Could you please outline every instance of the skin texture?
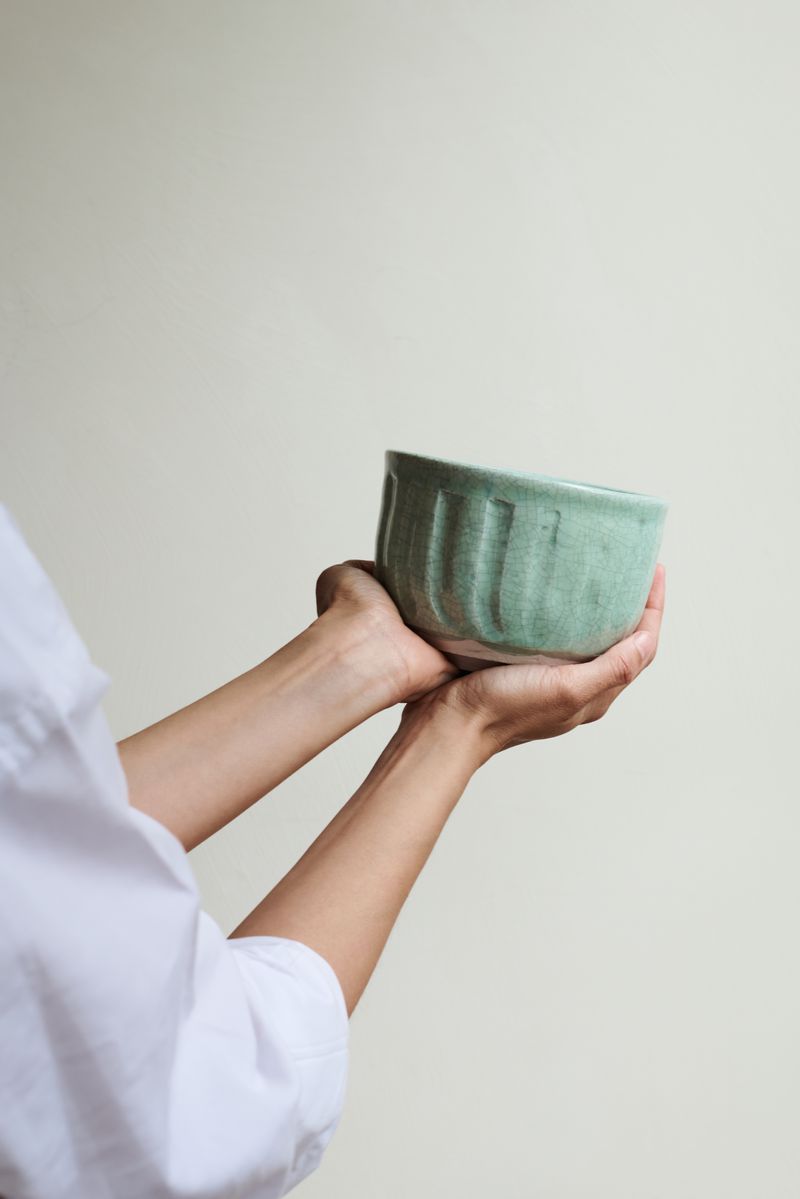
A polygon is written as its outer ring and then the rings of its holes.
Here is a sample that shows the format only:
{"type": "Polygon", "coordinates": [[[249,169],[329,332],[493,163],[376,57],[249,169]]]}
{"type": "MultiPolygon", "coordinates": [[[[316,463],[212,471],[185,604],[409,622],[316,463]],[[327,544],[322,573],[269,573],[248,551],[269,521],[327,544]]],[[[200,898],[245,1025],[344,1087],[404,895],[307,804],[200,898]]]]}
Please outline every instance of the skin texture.
{"type": "Polygon", "coordinates": [[[318,619],[289,644],[248,673],[119,745],[133,803],[163,822],[191,849],[337,738],[376,711],[404,702],[400,725],[361,786],[292,869],[237,928],[231,936],[274,935],[302,941],[330,961],[352,1012],[371,974],[404,901],[471,776],[496,753],[529,741],[557,736],[600,718],[655,656],[664,604],[664,568],[658,566],[638,631],[590,663],[555,666],[523,665],[491,667],[463,676],[437,651],[406,628],[386,591],[374,579],[370,562],[351,560],[326,569],[317,582],[318,619]]]}
{"type": "Polygon", "coordinates": [[[531,741],[560,735],[577,727],[600,719],[627,686],[653,661],[657,649],[665,598],[665,569],[660,563],[656,569],[644,613],[634,633],[590,662],[552,666],[534,664],[490,667],[462,677],[442,692],[448,701],[477,715],[495,752],[531,741]]]}
{"type": "Polygon", "coordinates": [[[130,802],[168,827],[189,851],[213,834],[334,741],[374,713],[428,691],[458,672],[442,655],[410,632],[403,624],[387,594],[368,572],[349,565],[324,572],[318,588],[319,618],[264,662],[198,701],[119,743],[118,749],[127,778],[130,802]]]}

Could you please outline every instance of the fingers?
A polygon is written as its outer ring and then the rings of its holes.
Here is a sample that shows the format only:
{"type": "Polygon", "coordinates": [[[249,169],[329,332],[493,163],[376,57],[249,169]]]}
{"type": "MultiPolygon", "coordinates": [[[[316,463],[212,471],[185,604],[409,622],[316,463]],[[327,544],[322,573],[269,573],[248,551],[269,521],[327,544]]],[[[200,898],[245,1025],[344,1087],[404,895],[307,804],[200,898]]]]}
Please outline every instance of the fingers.
{"type": "Polygon", "coordinates": [[[318,615],[322,614],[331,604],[336,586],[340,581],[345,564],[339,563],[327,567],[319,576],[316,583],[316,598],[318,615]]]}
{"type": "Polygon", "coordinates": [[[665,601],[665,568],[660,562],[656,567],[653,580],[644,611],[636,632],[644,631],[652,634],[656,643],[657,643],[662,621],[665,601]]]}
{"type": "Polygon", "coordinates": [[[319,576],[316,583],[316,594],[317,614],[321,615],[332,603],[337,589],[346,586],[348,575],[351,579],[359,577],[353,574],[353,570],[357,569],[374,577],[375,562],[368,560],[359,560],[351,559],[343,562],[334,564],[325,569],[319,576]]]}
{"type": "Polygon", "coordinates": [[[374,561],[368,560],[360,560],[350,559],[340,565],[355,567],[374,575],[375,571],[375,565],[374,561]]]}
{"type": "Polygon", "coordinates": [[[590,662],[562,668],[565,684],[588,704],[607,692],[614,692],[609,702],[631,683],[654,658],[657,648],[665,601],[665,571],[662,564],[657,565],[644,612],[635,632],[590,662]]]}
{"type": "Polygon", "coordinates": [[[319,617],[329,606],[331,601],[332,587],[332,580],[331,575],[336,567],[328,567],[318,576],[315,589],[317,613],[319,617]]]}

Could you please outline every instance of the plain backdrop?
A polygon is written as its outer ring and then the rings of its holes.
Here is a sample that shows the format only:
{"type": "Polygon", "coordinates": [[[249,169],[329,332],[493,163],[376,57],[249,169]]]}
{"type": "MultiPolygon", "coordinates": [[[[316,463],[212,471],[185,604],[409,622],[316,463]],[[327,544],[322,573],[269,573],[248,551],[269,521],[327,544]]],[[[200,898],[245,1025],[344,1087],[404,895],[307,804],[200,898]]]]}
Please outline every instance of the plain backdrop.
{"type": "MultiPolygon", "coordinates": [[[[386,447],[566,476],[667,496],[668,606],[659,660],[602,721],[563,738],[510,750],[473,780],[402,915],[353,1023],[347,1110],[321,1169],[303,1193],[324,1199],[797,1199],[800,1182],[800,892],[797,766],[797,486],[800,293],[800,8],[794,3],[453,0],[136,0],[5,0],[0,6],[2,497],[61,592],[95,659],[114,679],[105,707],[117,738],[152,722],[255,664],[313,621],[315,577],[331,561],[372,556],[386,447]]],[[[205,905],[227,932],[284,872],[360,782],[399,719],[392,711],[357,729],[191,856],[205,905]]]]}

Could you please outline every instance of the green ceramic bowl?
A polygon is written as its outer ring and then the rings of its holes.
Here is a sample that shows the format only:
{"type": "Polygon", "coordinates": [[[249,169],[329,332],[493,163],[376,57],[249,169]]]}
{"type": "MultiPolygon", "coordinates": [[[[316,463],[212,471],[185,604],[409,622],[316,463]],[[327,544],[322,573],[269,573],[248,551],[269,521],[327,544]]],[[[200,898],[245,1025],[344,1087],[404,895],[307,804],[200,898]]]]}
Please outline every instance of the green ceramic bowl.
{"type": "Polygon", "coordinates": [[[442,650],[462,669],[470,670],[493,663],[584,661],[593,658],[634,630],[642,614],[657,560],[668,504],[654,497],[535,474],[495,469],[391,450],[385,454],[385,479],[375,554],[376,576],[390,593],[407,625],[442,650]]]}

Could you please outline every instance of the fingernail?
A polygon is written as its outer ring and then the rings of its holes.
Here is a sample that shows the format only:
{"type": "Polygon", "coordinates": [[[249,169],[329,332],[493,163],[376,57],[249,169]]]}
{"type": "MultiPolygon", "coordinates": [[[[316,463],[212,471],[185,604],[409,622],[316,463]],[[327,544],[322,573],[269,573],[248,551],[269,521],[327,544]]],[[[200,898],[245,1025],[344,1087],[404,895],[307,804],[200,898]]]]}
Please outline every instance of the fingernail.
{"type": "Polygon", "coordinates": [[[634,638],[634,642],[643,657],[647,657],[651,653],[654,643],[653,637],[651,633],[646,631],[639,631],[634,638]]]}

